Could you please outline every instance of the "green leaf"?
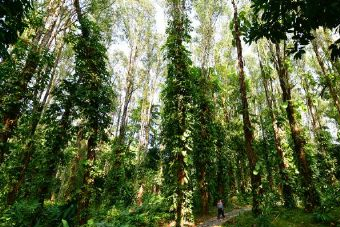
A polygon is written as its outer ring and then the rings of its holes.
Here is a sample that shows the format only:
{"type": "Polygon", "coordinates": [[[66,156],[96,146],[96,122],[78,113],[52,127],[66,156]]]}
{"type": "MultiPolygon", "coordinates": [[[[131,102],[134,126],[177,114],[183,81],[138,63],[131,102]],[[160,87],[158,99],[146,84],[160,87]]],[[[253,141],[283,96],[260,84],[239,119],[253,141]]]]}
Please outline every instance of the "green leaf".
{"type": "Polygon", "coordinates": [[[68,222],[66,220],[62,219],[62,221],[63,227],[69,227],[68,222]]]}

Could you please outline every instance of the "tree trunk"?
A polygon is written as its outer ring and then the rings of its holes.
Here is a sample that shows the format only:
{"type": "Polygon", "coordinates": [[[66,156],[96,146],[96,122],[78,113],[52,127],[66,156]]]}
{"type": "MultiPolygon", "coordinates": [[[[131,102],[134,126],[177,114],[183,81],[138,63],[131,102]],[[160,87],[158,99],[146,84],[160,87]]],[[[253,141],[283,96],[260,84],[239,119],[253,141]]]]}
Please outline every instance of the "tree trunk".
{"type": "Polygon", "coordinates": [[[208,183],[206,177],[206,170],[205,168],[201,168],[199,172],[199,179],[198,179],[200,195],[201,199],[201,212],[204,216],[205,215],[209,213],[209,200],[208,183]]]}
{"type": "MultiPolygon", "coordinates": [[[[216,145],[216,156],[220,158],[217,159],[217,169],[216,173],[217,175],[216,179],[217,187],[217,191],[218,195],[224,198],[225,195],[227,190],[226,187],[228,184],[229,190],[228,189],[229,194],[232,194],[231,191],[235,191],[234,175],[233,169],[230,161],[225,159],[223,153],[223,140],[225,136],[224,132],[222,132],[222,127],[221,125],[219,129],[216,130],[221,131],[222,135],[221,136],[217,138],[216,145]],[[227,176],[224,170],[227,169],[227,176]]],[[[223,198],[218,198],[221,199],[223,198]]]]}
{"type": "Polygon", "coordinates": [[[317,154],[318,154],[317,158],[319,161],[320,166],[319,170],[322,177],[323,175],[328,185],[334,184],[336,177],[334,171],[335,167],[331,165],[330,157],[327,151],[331,147],[327,144],[331,143],[330,141],[324,138],[323,133],[327,133],[324,128],[325,127],[321,124],[321,120],[317,109],[313,103],[312,99],[312,95],[310,91],[310,87],[309,83],[306,78],[302,78],[302,86],[305,92],[306,96],[306,102],[308,109],[308,111],[312,121],[312,131],[314,135],[314,139],[318,149],[317,154]]]}
{"type": "Polygon", "coordinates": [[[265,163],[266,167],[267,175],[267,179],[269,186],[270,191],[273,191],[274,185],[274,183],[272,171],[272,166],[270,162],[269,155],[268,143],[267,142],[268,139],[264,128],[262,116],[260,114],[260,123],[262,135],[263,147],[265,163]]]}
{"type": "Polygon", "coordinates": [[[95,150],[97,146],[97,138],[98,128],[94,125],[93,131],[88,140],[87,141],[87,155],[86,159],[87,161],[87,165],[84,172],[83,183],[82,189],[80,195],[80,197],[78,201],[78,214],[80,217],[79,224],[82,225],[86,224],[86,223],[89,218],[89,210],[90,200],[93,195],[94,197],[93,190],[94,178],[93,174],[93,170],[96,154],[95,150]]]}
{"type": "Polygon", "coordinates": [[[336,108],[338,112],[338,122],[340,122],[340,103],[339,98],[337,94],[336,90],[333,85],[333,83],[330,78],[326,71],[326,68],[318,50],[318,47],[316,42],[314,41],[312,41],[313,50],[315,54],[317,61],[321,69],[323,75],[326,81],[326,86],[328,87],[329,91],[334,103],[336,108]]]}
{"type": "MultiPolygon", "coordinates": [[[[29,166],[30,162],[35,151],[34,143],[35,139],[34,140],[36,130],[39,123],[41,119],[42,114],[46,104],[48,94],[49,94],[51,88],[51,84],[53,80],[53,74],[51,74],[51,77],[48,85],[46,89],[45,94],[41,103],[38,103],[39,100],[35,100],[33,105],[32,118],[29,133],[30,137],[28,142],[25,147],[24,152],[23,160],[22,162],[22,166],[19,171],[19,173],[20,173],[16,182],[11,188],[12,188],[8,195],[7,196],[7,203],[8,205],[12,205],[15,201],[20,188],[25,179],[26,174],[28,166],[29,166]]],[[[60,50],[57,55],[60,56],[60,50]]],[[[54,68],[57,67],[55,63],[54,68]]],[[[57,57],[57,63],[59,57],[57,57]]]]}
{"type": "Polygon", "coordinates": [[[287,103],[286,111],[290,127],[292,137],[294,144],[294,151],[296,155],[297,159],[297,164],[299,171],[301,175],[301,184],[303,188],[304,192],[304,200],[305,206],[307,210],[313,210],[316,206],[320,205],[320,198],[318,193],[315,187],[312,175],[313,174],[306,156],[305,145],[306,145],[306,141],[303,135],[303,132],[299,124],[296,119],[296,111],[293,102],[291,94],[291,86],[289,82],[288,73],[287,69],[284,65],[285,58],[282,59],[281,54],[280,48],[279,44],[275,44],[276,50],[276,68],[278,72],[279,79],[282,92],[282,99],[284,103],[287,103]]]}
{"type": "Polygon", "coordinates": [[[126,128],[128,111],[128,107],[130,103],[134,89],[134,75],[135,65],[138,54],[138,48],[137,46],[134,48],[132,48],[130,53],[128,70],[126,80],[126,85],[125,96],[123,105],[122,110],[121,123],[119,131],[119,140],[120,142],[124,142],[126,132],[126,128]]]}
{"type": "Polygon", "coordinates": [[[281,179],[282,186],[283,192],[283,196],[285,207],[296,207],[293,195],[293,190],[291,186],[290,185],[291,181],[288,175],[286,167],[284,163],[284,151],[282,147],[282,140],[280,131],[281,132],[282,131],[279,127],[277,123],[275,114],[274,113],[273,101],[274,97],[273,95],[273,91],[272,90],[270,95],[270,93],[268,83],[268,79],[267,79],[264,71],[262,62],[260,57],[259,55],[260,62],[260,66],[262,77],[263,84],[265,91],[266,100],[269,110],[273,131],[274,140],[276,151],[278,156],[279,164],[279,171],[281,179]]]}
{"type": "Polygon", "coordinates": [[[18,94],[13,97],[14,99],[7,109],[4,113],[2,118],[2,122],[3,128],[0,133],[0,164],[5,160],[5,156],[8,151],[8,140],[12,137],[14,129],[16,128],[17,122],[21,114],[21,110],[23,103],[23,99],[25,99],[27,90],[27,85],[33,76],[37,69],[39,61],[39,53],[37,49],[33,48],[30,52],[27,57],[26,63],[21,73],[18,77],[19,89],[18,94]]]}
{"type": "Polygon", "coordinates": [[[238,62],[239,77],[240,89],[242,105],[243,127],[244,134],[245,138],[245,147],[249,163],[250,170],[252,191],[253,201],[253,210],[254,214],[260,214],[261,210],[260,205],[261,207],[261,197],[262,197],[260,189],[261,181],[261,177],[260,173],[255,174],[254,172],[257,161],[257,156],[253,148],[253,131],[250,120],[248,103],[244,71],[242,51],[242,46],[240,38],[239,23],[238,16],[237,7],[234,0],[232,0],[234,11],[234,26],[236,46],[237,50],[238,62]]]}
{"type": "Polygon", "coordinates": [[[52,1],[50,3],[58,7],[55,9],[50,9],[48,17],[44,19],[47,20],[52,19],[51,25],[48,31],[44,31],[43,27],[39,27],[36,32],[36,34],[32,41],[32,45],[37,45],[33,46],[28,54],[25,65],[21,73],[17,76],[19,92],[18,90],[15,94],[8,94],[13,96],[12,101],[9,106],[5,111],[1,119],[3,127],[0,133],[0,164],[4,162],[5,156],[8,152],[8,141],[13,135],[14,130],[17,126],[17,122],[21,115],[21,109],[26,98],[26,94],[28,89],[28,84],[39,69],[40,56],[42,49],[47,48],[48,40],[52,40],[56,37],[51,35],[56,28],[55,23],[58,19],[58,13],[61,8],[59,5],[52,1]]]}
{"type": "Polygon", "coordinates": [[[119,108],[117,112],[117,119],[116,123],[117,122],[116,124],[115,137],[118,137],[119,135],[119,130],[120,126],[121,116],[122,105],[120,103],[123,101],[121,100],[122,98],[120,95],[119,102],[119,108]]]}
{"type": "Polygon", "coordinates": [[[183,155],[178,155],[177,161],[178,165],[177,174],[177,184],[178,184],[176,192],[178,197],[177,199],[176,214],[176,227],[183,227],[184,221],[184,212],[183,205],[185,197],[184,196],[183,189],[185,182],[184,160],[184,159],[183,155]]]}
{"type": "MultiPolygon", "coordinates": [[[[80,192],[78,200],[78,218],[80,226],[86,223],[89,218],[89,212],[90,200],[93,196],[93,186],[94,182],[93,169],[96,156],[96,149],[98,141],[99,123],[98,116],[86,116],[91,117],[90,126],[90,130],[89,135],[86,140],[87,140],[87,145],[86,149],[87,155],[86,159],[87,163],[84,172],[83,181],[83,185],[80,192]]],[[[90,31],[84,24],[83,17],[79,3],[79,0],[74,0],[74,5],[80,25],[81,34],[84,39],[90,39],[90,31]]],[[[91,68],[89,69],[90,73],[98,73],[97,69],[92,67],[92,66],[89,62],[94,60],[98,56],[93,56],[90,50],[86,50],[89,46],[85,46],[85,51],[88,53],[85,60],[87,65],[91,68]]],[[[96,81],[88,81],[92,83],[90,86],[91,90],[98,90],[100,82],[96,81]]],[[[96,99],[91,98],[89,105],[95,109],[98,109],[99,105],[96,99]]],[[[85,115],[89,114],[85,112],[85,115]]]]}

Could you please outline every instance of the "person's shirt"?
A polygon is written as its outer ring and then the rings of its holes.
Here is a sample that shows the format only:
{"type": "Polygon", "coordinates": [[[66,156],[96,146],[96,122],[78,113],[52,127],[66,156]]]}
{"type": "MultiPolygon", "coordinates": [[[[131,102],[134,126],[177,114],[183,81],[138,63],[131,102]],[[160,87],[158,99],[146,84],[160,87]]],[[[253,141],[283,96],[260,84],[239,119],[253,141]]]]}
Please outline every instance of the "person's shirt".
{"type": "Polygon", "coordinates": [[[217,204],[217,208],[223,208],[223,203],[222,202],[218,202],[217,204]]]}

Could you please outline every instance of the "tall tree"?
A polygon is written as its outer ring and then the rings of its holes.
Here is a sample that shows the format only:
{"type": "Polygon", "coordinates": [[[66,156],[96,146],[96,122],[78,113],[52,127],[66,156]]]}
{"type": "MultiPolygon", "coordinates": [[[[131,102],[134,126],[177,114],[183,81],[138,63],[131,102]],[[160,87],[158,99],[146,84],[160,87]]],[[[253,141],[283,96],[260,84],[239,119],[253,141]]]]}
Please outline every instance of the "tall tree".
{"type": "MultiPolygon", "coordinates": [[[[66,22],[61,17],[60,12],[62,7],[47,1],[49,7],[51,7],[51,11],[47,15],[42,16],[51,26],[45,29],[41,23],[32,24],[27,30],[28,38],[33,39],[25,41],[25,38],[20,39],[16,44],[11,54],[6,61],[1,67],[0,71],[7,70],[8,74],[4,79],[5,84],[0,91],[2,95],[0,102],[3,106],[1,112],[1,116],[4,123],[0,135],[1,142],[0,147],[1,152],[0,161],[5,161],[8,156],[16,150],[11,147],[10,139],[16,143],[21,140],[25,143],[19,155],[20,166],[16,169],[16,173],[11,174],[11,178],[15,179],[11,184],[9,192],[7,196],[7,203],[11,204],[15,201],[25,179],[27,171],[32,159],[36,152],[36,134],[42,115],[44,109],[47,105],[47,98],[50,92],[54,78],[55,71],[60,57],[61,47],[60,36],[63,36],[64,32],[59,35],[57,35],[59,29],[64,26],[66,22]],[[18,57],[25,52],[20,64],[11,66],[18,57]],[[53,60],[52,55],[56,55],[55,63],[52,63],[53,60]],[[20,129],[16,132],[17,126],[20,129]],[[28,126],[23,128],[22,125],[28,126]]],[[[31,23],[36,22],[36,19],[31,18],[31,23]]],[[[37,5],[40,10],[42,5],[37,5]]]]}
{"type": "Polygon", "coordinates": [[[256,214],[260,214],[262,194],[260,186],[261,186],[261,176],[259,172],[255,173],[255,169],[258,159],[257,155],[253,147],[253,143],[254,139],[253,130],[250,119],[249,108],[247,96],[247,91],[245,78],[243,57],[242,52],[241,34],[240,29],[240,24],[238,16],[237,6],[234,0],[232,0],[232,4],[234,9],[234,16],[233,20],[234,32],[234,37],[237,49],[239,81],[241,99],[242,105],[243,127],[244,135],[246,144],[245,148],[249,162],[251,179],[252,190],[253,202],[253,212],[256,214]]]}
{"type": "Polygon", "coordinates": [[[284,162],[284,150],[282,146],[282,131],[275,115],[275,104],[274,106],[275,99],[273,94],[270,88],[271,79],[268,71],[266,71],[261,59],[260,52],[259,55],[259,60],[262,79],[263,86],[265,91],[266,102],[269,109],[269,113],[271,120],[272,127],[275,146],[278,157],[279,162],[278,167],[279,165],[279,171],[281,178],[282,185],[283,191],[283,195],[284,203],[286,207],[295,207],[295,203],[293,195],[293,190],[291,186],[291,181],[287,172],[288,171],[284,162]]]}
{"type": "Polygon", "coordinates": [[[196,172],[199,196],[200,212],[203,214],[208,214],[209,210],[209,205],[212,201],[211,191],[212,185],[216,182],[212,174],[216,172],[216,153],[215,144],[216,136],[215,131],[214,112],[215,114],[214,104],[212,100],[213,94],[213,84],[209,79],[208,75],[204,75],[204,69],[192,69],[195,83],[194,103],[196,107],[194,116],[195,122],[193,132],[193,162],[196,172]]]}
{"type": "Polygon", "coordinates": [[[320,204],[320,200],[319,195],[315,187],[313,178],[313,174],[308,157],[308,153],[306,151],[306,146],[307,142],[304,136],[302,128],[298,121],[297,116],[296,109],[292,95],[292,87],[289,78],[287,66],[286,61],[286,57],[285,44],[282,51],[279,44],[275,44],[275,56],[273,56],[274,61],[277,72],[279,77],[280,85],[282,93],[282,101],[287,104],[286,112],[294,145],[294,150],[296,157],[298,169],[301,174],[301,182],[304,192],[303,192],[306,209],[311,210],[320,204]]]}
{"type": "MultiPolygon", "coordinates": [[[[196,31],[199,35],[199,39],[197,45],[197,52],[200,68],[193,69],[194,78],[196,87],[194,97],[196,109],[195,124],[193,139],[194,146],[193,155],[194,166],[196,170],[196,174],[200,199],[199,207],[202,214],[208,214],[209,210],[209,205],[213,200],[211,187],[215,184],[216,181],[212,175],[215,171],[216,167],[215,159],[216,161],[216,152],[214,141],[216,141],[215,127],[214,122],[215,108],[213,100],[213,91],[214,85],[212,81],[212,54],[214,46],[215,25],[222,11],[222,2],[213,0],[202,0],[193,2],[200,24],[196,31]]],[[[223,195],[217,195],[220,197],[223,195]]]]}
{"type": "Polygon", "coordinates": [[[183,227],[185,218],[190,216],[190,191],[188,183],[189,179],[189,170],[191,150],[191,133],[192,121],[190,113],[192,98],[192,94],[190,90],[191,84],[191,76],[190,71],[191,61],[189,57],[189,53],[185,46],[190,40],[190,33],[189,20],[187,14],[187,7],[188,2],[184,0],[173,0],[168,2],[169,8],[169,18],[167,32],[167,38],[165,46],[165,57],[167,61],[167,74],[165,83],[165,87],[162,94],[164,105],[162,118],[163,136],[163,142],[165,146],[164,157],[166,167],[164,171],[166,181],[168,186],[167,190],[175,205],[176,227],[183,227]]]}
{"type": "MultiPolygon", "coordinates": [[[[325,81],[325,84],[328,89],[331,96],[333,100],[335,106],[337,110],[340,118],[340,102],[339,97],[337,93],[336,89],[334,85],[334,81],[332,80],[329,71],[328,73],[324,62],[321,56],[317,40],[313,40],[312,43],[313,50],[318,63],[321,70],[322,75],[325,81]]],[[[339,121],[340,123],[340,120],[338,120],[339,121]]]]}
{"type": "Polygon", "coordinates": [[[83,185],[79,194],[78,201],[78,216],[80,225],[86,224],[86,222],[89,218],[89,209],[90,203],[94,190],[94,171],[96,155],[96,151],[99,145],[99,142],[105,138],[105,130],[108,126],[110,122],[109,114],[112,110],[112,95],[114,94],[110,85],[110,77],[107,70],[106,63],[106,50],[101,41],[100,34],[95,24],[88,19],[83,13],[78,0],[74,0],[74,6],[76,11],[81,33],[75,37],[74,47],[75,53],[75,77],[79,79],[76,93],[77,95],[76,104],[79,109],[80,115],[82,117],[81,130],[85,130],[81,133],[81,139],[85,140],[86,158],[86,164],[83,179],[83,185]]]}

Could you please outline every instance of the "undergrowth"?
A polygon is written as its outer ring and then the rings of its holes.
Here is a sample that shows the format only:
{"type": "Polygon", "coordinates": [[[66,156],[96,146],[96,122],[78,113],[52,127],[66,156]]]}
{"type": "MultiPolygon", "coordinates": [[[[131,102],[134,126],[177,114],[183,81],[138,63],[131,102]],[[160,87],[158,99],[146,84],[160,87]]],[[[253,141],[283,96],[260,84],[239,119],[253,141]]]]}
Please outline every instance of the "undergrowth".
{"type": "Polygon", "coordinates": [[[292,209],[278,208],[274,209],[266,215],[262,215],[257,217],[254,217],[251,212],[249,212],[242,214],[237,217],[233,218],[226,223],[223,227],[340,227],[340,207],[329,210],[318,210],[313,213],[307,213],[302,209],[292,209]]]}

